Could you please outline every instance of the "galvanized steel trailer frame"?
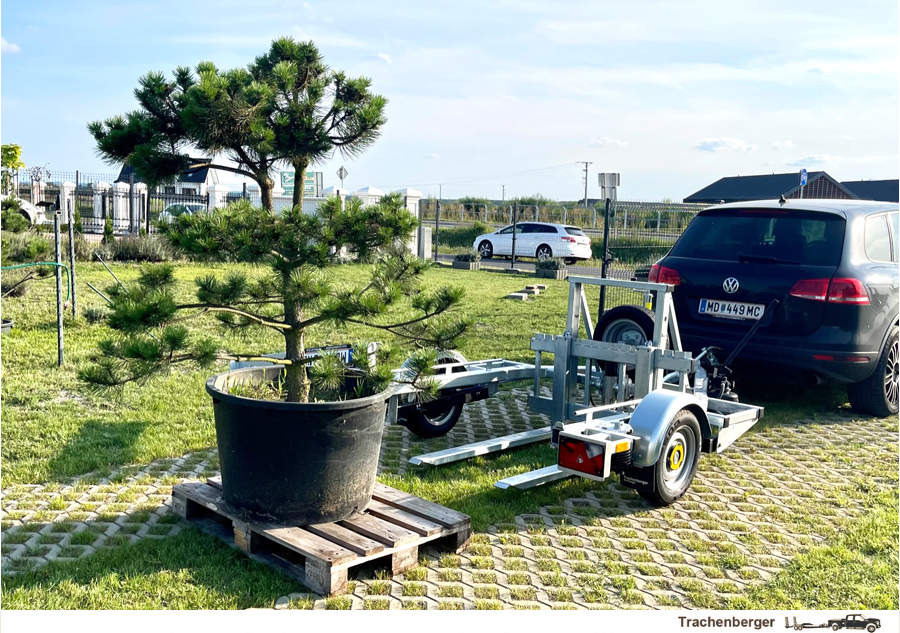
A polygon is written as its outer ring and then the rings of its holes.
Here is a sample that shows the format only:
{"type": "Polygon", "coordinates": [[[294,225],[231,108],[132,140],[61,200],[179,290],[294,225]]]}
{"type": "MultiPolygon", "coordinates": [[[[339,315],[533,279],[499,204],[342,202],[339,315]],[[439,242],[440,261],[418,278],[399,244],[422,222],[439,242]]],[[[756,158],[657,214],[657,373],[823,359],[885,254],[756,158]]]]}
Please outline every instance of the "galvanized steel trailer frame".
{"type": "MultiPolygon", "coordinates": [[[[661,460],[662,441],[676,414],[687,408],[698,419],[702,435],[701,452],[721,452],[757,422],[765,411],[760,407],[707,397],[699,379],[697,392],[690,385],[690,375],[702,376],[700,358],[682,350],[670,285],[648,282],[635,282],[577,276],[570,277],[566,329],[562,335],[535,334],[530,343],[535,355],[534,365],[496,359],[487,361],[440,366],[441,374],[436,378],[443,387],[484,383],[493,385],[492,393],[501,382],[531,378],[534,384],[527,403],[532,410],[550,416],[551,427],[501,437],[410,458],[412,464],[439,465],[549,439],[556,446],[560,437],[598,446],[607,456],[602,474],[595,476],[554,465],[498,481],[497,487],[523,489],[574,475],[603,479],[609,476],[613,452],[629,452],[632,463],[639,468],[652,468],[661,460]],[[654,306],[654,330],[646,345],[637,346],[593,340],[594,329],[585,293],[585,285],[628,288],[643,295],[644,303],[654,306]],[[541,379],[553,378],[552,396],[541,396],[541,379]],[[600,405],[592,406],[592,387],[599,388],[600,405]],[[553,366],[544,366],[542,354],[553,353],[553,366]],[[615,375],[607,375],[603,367],[616,367],[615,375]],[[633,382],[626,367],[633,367],[633,382]],[[578,336],[583,327],[587,338],[578,336]],[[579,384],[583,392],[578,398],[579,384]]],[[[412,393],[408,386],[399,386],[391,403],[412,393]]],[[[396,404],[390,408],[396,414],[396,404]]]]}

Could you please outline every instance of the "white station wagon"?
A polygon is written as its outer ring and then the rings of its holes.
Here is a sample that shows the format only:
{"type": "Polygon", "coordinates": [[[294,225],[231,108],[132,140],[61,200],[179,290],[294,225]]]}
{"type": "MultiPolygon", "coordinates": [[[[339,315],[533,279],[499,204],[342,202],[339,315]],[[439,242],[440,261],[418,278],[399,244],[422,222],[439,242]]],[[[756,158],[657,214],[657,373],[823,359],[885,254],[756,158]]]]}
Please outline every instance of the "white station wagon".
{"type": "Polygon", "coordinates": [[[553,258],[563,258],[569,263],[579,260],[587,260],[592,258],[591,241],[579,227],[566,225],[535,222],[523,222],[507,226],[495,232],[478,236],[475,240],[473,246],[485,260],[495,256],[512,256],[513,231],[515,226],[516,250],[516,257],[532,257],[542,260],[553,258]]]}

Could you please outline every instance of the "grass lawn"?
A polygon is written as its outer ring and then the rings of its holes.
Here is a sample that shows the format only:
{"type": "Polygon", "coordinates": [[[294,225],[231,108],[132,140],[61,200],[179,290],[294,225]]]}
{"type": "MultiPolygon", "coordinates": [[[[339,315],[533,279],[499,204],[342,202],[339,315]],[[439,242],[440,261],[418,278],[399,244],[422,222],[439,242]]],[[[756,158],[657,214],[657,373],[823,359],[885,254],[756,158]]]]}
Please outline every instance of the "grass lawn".
{"type": "MultiPolygon", "coordinates": [[[[141,464],[216,446],[212,410],[203,382],[214,372],[182,366],[142,385],[130,385],[117,394],[90,392],[76,377],[78,368],[89,361],[99,341],[112,333],[105,325],[67,318],[64,367],[57,368],[53,280],[34,283],[25,297],[3,301],[3,318],[15,320],[14,330],[0,338],[2,370],[2,488],[18,484],[58,484],[92,471],[102,477],[122,465],[141,464]]],[[[297,585],[189,529],[162,541],[149,540],[92,555],[75,563],[52,563],[36,571],[3,580],[4,608],[238,608],[270,605],[275,598],[297,590],[297,585]]],[[[734,608],[822,608],[834,605],[835,596],[848,608],[897,608],[897,499],[894,493],[865,493],[871,513],[825,544],[807,549],[772,579],[731,600],[734,608]]],[[[492,487],[497,479],[546,465],[554,459],[549,446],[534,447],[450,466],[381,477],[383,481],[469,514],[477,531],[582,496],[593,484],[578,478],[512,495],[492,487]]],[[[503,298],[533,280],[509,275],[435,268],[426,274],[426,288],[455,283],[467,289],[464,311],[475,323],[459,350],[469,359],[502,358],[532,362],[529,339],[536,332],[559,334],[564,328],[568,283],[544,280],[550,288],[533,302],[512,302],[503,298]]],[[[762,428],[829,415],[847,406],[844,390],[834,386],[810,387],[748,371],[736,375],[741,400],[767,407],[762,428]]],[[[221,348],[237,352],[273,352],[282,350],[283,339],[267,329],[253,330],[243,337],[217,329],[214,320],[203,317],[192,323],[221,340],[221,348]]],[[[102,289],[113,282],[100,264],[77,265],[79,310],[103,308],[105,302],[85,286],[86,281],[102,289]]],[[[320,345],[380,339],[380,335],[358,326],[321,327],[312,331],[307,344],[320,345]]],[[[178,264],[176,271],[181,298],[192,299],[194,277],[226,271],[223,265],[178,264]]],[[[347,264],[332,271],[336,279],[356,284],[367,278],[368,267],[347,264]]],[[[139,274],[136,265],[116,264],[110,267],[125,282],[139,274]]],[[[896,462],[892,471],[870,474],[896,482],[896,462]]],[[[589,306],[597,304],[598,288],[588,288],[589,306]]]]}

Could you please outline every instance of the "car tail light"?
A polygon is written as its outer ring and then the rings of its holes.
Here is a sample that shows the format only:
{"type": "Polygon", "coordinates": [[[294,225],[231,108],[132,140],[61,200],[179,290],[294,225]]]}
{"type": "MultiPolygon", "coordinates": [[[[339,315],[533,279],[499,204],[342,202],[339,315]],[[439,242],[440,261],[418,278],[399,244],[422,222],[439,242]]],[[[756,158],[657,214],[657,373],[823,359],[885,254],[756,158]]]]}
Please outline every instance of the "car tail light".
{"type": "Polygon", "coordinates": [[[790,296],[817,301],[826,301],[828,291],[829,279],[804,279],[796,282],[789,292],[790,296]]]}
{"type": "Polygon", "coordinates": [[[811,300],[824,302],[863,305],[869,304],[869,298],[864,286],[859,280],[851,278],[835,278],[833,279],[808,279],[797,281],[790,290],[790,296],[811,300]]]}
{"type": "Polygon", "coordinates": [[[676,270],[657,264],[655,264],[651,267],[647,281],[672,285],[680,285],[680,275],[676,270]]]}
{"type": "Polygon", "coordinates": [[[831,282],[828,293],[828,301],[834,303],[847,303],[865,305],[870,303],[866,289],[859,280],[852,278],[833,278],[831,282]]]}
{"type": "Polygon", "coordinates": [[[560,239],[564,242],[568,242],[575,243],[578,241],[576,239],[572,237],[565,236],[560,239]]]}

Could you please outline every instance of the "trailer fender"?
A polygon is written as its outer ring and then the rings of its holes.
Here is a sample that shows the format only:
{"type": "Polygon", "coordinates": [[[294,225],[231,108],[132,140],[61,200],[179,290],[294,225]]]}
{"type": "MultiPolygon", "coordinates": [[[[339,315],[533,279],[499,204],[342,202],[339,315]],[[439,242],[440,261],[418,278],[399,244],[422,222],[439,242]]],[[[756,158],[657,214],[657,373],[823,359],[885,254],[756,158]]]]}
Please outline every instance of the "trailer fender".
{"type": "Polygon", "coordinates": [[[694,413],[700,425],[701,433],[704,438],[711,436],[711,429],[706,412],[699,399],[690,394],[661,389],[657,389],[645,396],[637,406],[631,417],[630,422],[634,435],[640,440],[635,443],[632,453],[633,465],[643,467],[650,467],[658,461],[662,446],[662,440],[673,418],[681,409],[689,409],[694,413]]]}

